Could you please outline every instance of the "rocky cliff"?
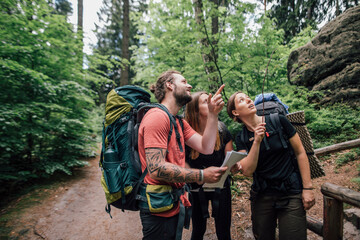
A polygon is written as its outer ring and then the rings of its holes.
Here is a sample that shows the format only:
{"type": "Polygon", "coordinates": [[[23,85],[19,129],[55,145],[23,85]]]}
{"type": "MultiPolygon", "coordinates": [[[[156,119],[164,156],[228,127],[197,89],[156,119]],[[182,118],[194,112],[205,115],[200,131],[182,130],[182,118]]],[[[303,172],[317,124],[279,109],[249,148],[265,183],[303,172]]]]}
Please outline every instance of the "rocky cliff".
{"type": "Polygon", "coordinates": [[[326,24],[312,41],[292,52],[289,57],[287,67],[289,81],[294,84],[305,86],[311,90],[320,90],[324,93],[324,97],[317,100],[320,104],[332,104],[336,102],[344,102],[354,106],[360,106],[360,5],[349,9],[332,21],[326,24]]]}

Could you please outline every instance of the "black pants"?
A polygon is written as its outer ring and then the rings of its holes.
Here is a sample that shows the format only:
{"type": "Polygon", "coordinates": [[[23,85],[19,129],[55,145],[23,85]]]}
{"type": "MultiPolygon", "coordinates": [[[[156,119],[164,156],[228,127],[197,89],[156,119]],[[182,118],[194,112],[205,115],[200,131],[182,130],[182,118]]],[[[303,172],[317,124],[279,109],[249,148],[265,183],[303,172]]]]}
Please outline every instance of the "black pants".
{"type": "Polygon", "coordinates": [[[284,196],[283,197],[275,196],[257,196],[251,203],[252,217],[253,231],[255,239],[260,240],[275,240],[275,231],[278,221],[279,229],[279,240],[306,240],[306,213],[303,207],[301,193],[296,195],[284,196]]]}
{"type": "MultiPolygon", "coordinates": [[[[220,240],[231,240],[230,226],[231,228],[231,192],[229,184],[228,186],[221,190],[219,201],[219,206],[216,218],[215,219],[215,225],[217,238],[220,240]]],[[[204,207],[208,208],[209,201],[211,201],[213,210],[214,208],[213,199],[214,201],[215,192],[205,192],[206,202],[206,206],[201,206],[198,192],[192,192],[192,204],[193,208],[192,213],[192,233],[191,240],[202,240],[205,233],[206,232],[207,218],[204,218],[203,213],[200,207],[204,207]]]]}
{"type": "Polygon", "coordinates": [[[142,228],[143,234],[143,240],[174,240],[176,236],[177,225],[178,221],[178,214],[172,217],[161,217],[149,214],[150,213],[144,213],[140,212],[140,218],[142,223],[143,229],[142,228]]]}

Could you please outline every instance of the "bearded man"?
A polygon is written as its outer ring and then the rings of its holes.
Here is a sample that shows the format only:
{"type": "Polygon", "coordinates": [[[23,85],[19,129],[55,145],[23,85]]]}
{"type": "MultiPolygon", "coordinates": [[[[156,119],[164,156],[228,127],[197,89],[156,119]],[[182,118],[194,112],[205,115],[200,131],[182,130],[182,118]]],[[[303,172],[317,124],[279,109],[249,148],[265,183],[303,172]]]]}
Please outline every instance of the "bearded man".
{"type": "MultiPolygon", "coordinates": [[[[142,120],[139,130],[138,146],[140,159],[143,171],[147,168],[148,173],[143,181],[147,184],[146,191],[149,206],[155,194],[158,198],[158,202],[164,196],[155,192],[150,189],[160,189],[171,185],[171,189],[180,189],[187,183],[195,182],[202,183],[211,183],[218,182],[227,169],[226,167],[210,167],[202,170],[198,169],[185,168],[185,148],[184,144],[201,153],[206,154],[211,154],[214,149],[218,127],[218,115],[224,105],[221,95],[224,85],[222,85],[214,95],[209,94],[208,103],[209,112],[206,127],[202,136],[192,129],[188,123],[184,120],[176,118],[177,128],[180,134],[180,142],[182,147],[180,149],[174,131],[169,141],[168,140],[170,128],[170,120],[167,114],[162,110],[158,108],[153,108],[148,111],[142,120]]],[[[179,218],[179,213],[183,206],[187,207],[191,206],[186,194],[182,194],[179,201],[175,202],[171,208],[164,211],[142,211],[140,208],[140,216],[143,228],[143,240],[168,239],[177,239],[181,238],[183,219],[179,218]]],[[[182,75],[179,71],[170,70],[161,74],[156,83],[151,89],[159,103],[166,107],[174,117],[182,107],[192,99],[190,92],[192,87],[182,75]]]]}

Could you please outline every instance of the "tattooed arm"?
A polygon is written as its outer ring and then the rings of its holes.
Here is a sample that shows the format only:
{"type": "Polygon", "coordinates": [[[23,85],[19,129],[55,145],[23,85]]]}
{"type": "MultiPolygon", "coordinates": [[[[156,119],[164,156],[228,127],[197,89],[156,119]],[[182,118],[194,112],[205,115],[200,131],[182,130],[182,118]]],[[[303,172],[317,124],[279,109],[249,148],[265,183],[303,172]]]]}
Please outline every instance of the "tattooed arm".
{"type": "MultiPolygon", "coordinates": [[[[146,148],[145,151],[147,166],[150,177],[156,180],[160,180],[168,182],[184,182],[188,183],[193,182],[198,182],[201,180],[200,171],[199,169],[185,168],[176,165],[165,161],[166,149],[156,148],[146,148]]],[[[223,167],[222,168],[216,167],[211,167],[204,169],[204,177],[203,182],[213,183],[219,181],[221,177],[225,172],[227,168],[223,167]]]]}

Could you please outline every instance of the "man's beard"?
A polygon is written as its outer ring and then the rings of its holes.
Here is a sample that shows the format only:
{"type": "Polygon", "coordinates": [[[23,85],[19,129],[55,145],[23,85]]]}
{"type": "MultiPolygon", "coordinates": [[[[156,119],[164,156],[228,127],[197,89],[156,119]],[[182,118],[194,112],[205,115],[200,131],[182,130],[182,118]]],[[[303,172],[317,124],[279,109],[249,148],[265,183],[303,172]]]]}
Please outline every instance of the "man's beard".
{"type": "Polygon", "coordinates": [[[192,96],[188,95],[187,92],[178,93],[177,88],[175,85],[174,94],[175,100],[177,105],[180,107],[184,106],[185,105],[192,100],[192,96]]]}

